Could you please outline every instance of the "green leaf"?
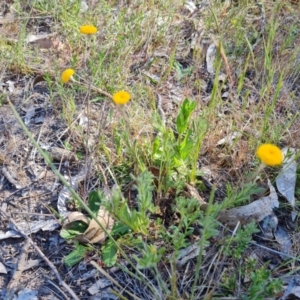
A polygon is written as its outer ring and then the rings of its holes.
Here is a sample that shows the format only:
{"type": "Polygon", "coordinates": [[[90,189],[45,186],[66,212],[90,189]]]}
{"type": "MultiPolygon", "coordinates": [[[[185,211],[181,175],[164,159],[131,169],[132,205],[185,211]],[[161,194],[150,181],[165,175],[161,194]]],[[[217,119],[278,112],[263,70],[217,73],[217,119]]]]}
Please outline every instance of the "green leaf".
{"type": "Polygon", "coordinates": [[[60,232],[60,236],[66,240],[71,239],[77,236],[79,234],[76,234],[72,233],[65,229],[62,229],[60,232]]]}
{"type": "Polygon", "coordinates": [[[84,233],[88,227],[88,224],[85,223],[81,221],[76,221],[78,222],[73,222],[72,225],[71,223],[67,229],[62,229],[60,233],[60,236],[65,239],[70,239],[74,237],[84,233]]]}
{"type": "Polygon", "coordinates": [[[146,213],[148,210],[154,213],[155,209],[153,202],[153,188],[154,190],[153,181],[153,175],[148,171],[143,171],[138,177],[134,178],[136,181],[136,187],[138,191],[138,203],[139,209],[142,214],[146,216],[146,213]]]}
{"type": "Polygon", "coordinates": [[[116,262],[117,258],[118,250],[115,244],[110,240],[106,243],[106,244],[102,246],[101,251],[102,249],[102,259],[104,263],[107,267],[109,267],[113,266],[116,262]]]}
{"type": "Polygon", "coordinates": [[[75,249],[64,258],[64,262],[67,267],[71,267],[73,266],[82,260],[85,256],[86,252],[87,252],[93,249],[92,248],[84,245],[78,244],[75,244],[75,249]]]}
{"type": "Polygon", "coordinates": [[[76,152],[76,156],[78,160],[83,160],[83,156],[84,157],[82,153],[83,152],[76,152]]]}
{"type": "Polygon", "coordinates": [[[93,211],[93,213],[97,215],[98,212],[102,201],[103,196],[101,192],[102,191],[92,191],[89,195],[88,204],[89,208],[93,211]]]}
{"type": "Polygon", "coordinates": [[[130,229],[131,228],[126,225],[120,222],[117,222],[113,227],[111,233],[111,235],[115,237],[118,236],[124,235],[126,233],[130,230],[130,229]]]}
{"type": "Polygon", "coordinates": [[[179,114],[178,114],[176,122],[177,130],[179,134],[182,134],[186,130],[188,126],[188,122],[190,117],[196,106],[196,102],[194,101],[190,101],[189,99],[185,99],[180,108],[179,114]]]}
{"type": "Polygon", "coordinates": [[[65,141],[64,144],[64,146],[67,150],[72,151],[73,149],[72,145],[67,141],[65,141]]]}
{"type": "Polygon", "coordinates": [[[190,130],[188,130],[183,140],[180,144],[179,149],[179,154],[180,158],[184,160],[190,155],[195,143],[194,142],[190,137],[192,133],[192,131],[190,130]]]}
{"type": "Polygon", "coordinates": [[[156,153],[159,151],[160,145],[161,144],[159,139],[160,138],[156,137],[153,142],[152,147],[152,155],[158,154],[156,153]]]}
{"type": "Polygon", "coordinates": [[[177,74],[177,79],[180,80],[187,76],[190,76],[192,74],[194,67],[192,66],[186,68],[182,68],[184,67],[179,63],[176,61],[175,60],[174,65],[173,65],[175,69],[177,74]]]}

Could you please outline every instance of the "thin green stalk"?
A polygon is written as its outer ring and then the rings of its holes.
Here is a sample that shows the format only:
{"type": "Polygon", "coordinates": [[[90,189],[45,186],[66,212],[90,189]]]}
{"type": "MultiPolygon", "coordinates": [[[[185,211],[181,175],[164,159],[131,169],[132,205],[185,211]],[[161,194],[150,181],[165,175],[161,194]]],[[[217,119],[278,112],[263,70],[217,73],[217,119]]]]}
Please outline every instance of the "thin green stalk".
{"type": "Polygon", "coordinates": [[[210,230],[210,225],[208,221],[209,218],[211,218],[210,213],[210,209],[214,198],[215,192],[215,185],[213,185],[209,200],[208,207],[206,212],[206,216],[204,220],[202,236],[200,240],[199,247],[200,245],[199,254],[197,260],[195,271],[195,276],[191,292],[191,296],[190,299],[193,300],[196,298],[194,297],[196,285],[197,283],[199,278],[200,270],[202,263],[203,254],[204,254],[206,238],[205,239],[206,234],[205,234],[207,230],[210,230]]]}
{"type": "Polygon", "coordinates": [[[178,299],[177,286],[177,281],[176,266],[176,262],[173,258],[170,264],[171,266],[172,275],[171,276],[171,295],[172,299],[178,299]]]}
{"type": "MultiPolygon", "coordinates": [[[[122,249],[117,242],[107,230],[100,222],[97,217],[81,198],[67,181],[59,172],[56,168],[47,154],[43,151],[34,138],[22,120],[8,96],[7,100],[17,120],[28,137],[32,144],[33,144],[44,159],[46,163],[52,170],[56,176],[60,179],[64,186],[68,188],[73,198],[78,201],[88,214],[92,217],[107,236],[114,244],[118,249],[121,254],[129,263],[141,276],[142,279],[143,277],[139,271],[122,249]]],[[[152,289],[145,280],[140,280],[144,283],[153,291],[152,289]]]]}

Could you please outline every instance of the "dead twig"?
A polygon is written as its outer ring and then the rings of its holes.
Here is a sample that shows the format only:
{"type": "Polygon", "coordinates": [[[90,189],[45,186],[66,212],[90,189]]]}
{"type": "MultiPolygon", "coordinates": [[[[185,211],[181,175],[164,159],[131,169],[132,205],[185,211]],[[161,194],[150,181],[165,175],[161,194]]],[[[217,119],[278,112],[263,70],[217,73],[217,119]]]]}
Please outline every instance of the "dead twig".
{"type": "Polygon", "coordinates": [[[22,249],[22,251],[17,264],[15,268],[14,273],[11,279],[7,289],[8,291],[8,295],[6,295],[6,299],[9,300],[13,299],[16,289],[18,289],[18,282],[25,268],[26,263],[26,259],[30,243],[28,240],[25,240],[25,243],[22,249]]]}
{"type": "Polygon", "coordinates": [[[79,300],[74,291],[63,281],[56,268],[53,264],[44,254],[38,246],[34,243],[32,239],[22,232],[22,231],[17,225],[13,219],[8,214],[4,212],[2,208],[0,208],[0,214],[8,220],[14,226],[14,230],[16,230],[25,240],[29,242],[38,253],[42,259],[46,262],[55,275],[60,285],[64,287],[72,297],[75,300],[79,300]]]}
{"type": "Polygon", "coordinates": [[[68,299],[67,295],[64,293],[65,292],[61,290],[57,285],[52,282],[53,281],[48,280],[47,283],[51,285],[57,289],[65,298],[66,299],[68,299]]]}

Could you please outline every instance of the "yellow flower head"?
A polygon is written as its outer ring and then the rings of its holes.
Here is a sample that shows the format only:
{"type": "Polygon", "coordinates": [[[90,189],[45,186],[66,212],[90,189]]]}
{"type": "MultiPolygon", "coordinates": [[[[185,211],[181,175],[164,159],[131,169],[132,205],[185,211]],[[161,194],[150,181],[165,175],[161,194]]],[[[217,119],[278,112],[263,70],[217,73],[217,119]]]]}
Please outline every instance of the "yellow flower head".
{"type": "Polygon", "coordinates": [[[276,145],[270,144],[263,144],[259,146],[256,153],[259,158],[264,164],[268,166],[272,166],[281,165],[283,161],[283,155],[281,150],[276,145]]]}
{"type": "Polygon", "coordinates": [[[150,245],[149,247],[151,254],[155,254],[157,251],[157,249],[155,245],[150,245]]]}
{"type": "Polygon", "coordinates": [[[75,73],[76,72],[72,69],[67,69],[62,73],[61,78],[61,80],[65,83],[67,83],[75,73]]]}
{"type": "Polygon", "coordinates": [[[80,32],[83,34],[92,35],[90,34],[95,34],[97,32],[97,28],[95,26],[91,25],[84,25],[80,27],[80,32]]]}
{"type": "Polygon", "coordinates": [[[129,93],[125,91],[119,91],[114,94],[113,95],[113,100],[116,104],[120,104],[121,105],[125,104],[129,101],[131,97],[129,93]]]}

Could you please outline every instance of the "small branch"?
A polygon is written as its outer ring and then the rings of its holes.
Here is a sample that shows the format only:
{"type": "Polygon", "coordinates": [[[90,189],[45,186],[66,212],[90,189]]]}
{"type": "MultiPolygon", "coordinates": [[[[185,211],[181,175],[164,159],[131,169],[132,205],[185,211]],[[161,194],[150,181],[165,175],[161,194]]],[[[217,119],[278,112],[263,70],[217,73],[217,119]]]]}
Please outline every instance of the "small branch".
{"type": "Polygon", "coordinates": [[[214,42],[217,48],[218,46],[220,53],[220,54],[222,58],[224,61],[226,69],[227,74],[230,80],[231,85],[234,86],[234,82],[231,71],[227,57],[225,51],[221,42],[213,39],[214,42]]]}
{"type": "Polygon", "coordinates": [[[84,82],[79,82],[74,79],[72,79],[73,82],[82,86],[84,86],[93,90],[94,91],[95,91],[111,99],[113,99],[112,95],[105,91],[100,88],[97,87],[89,83],[83,78],[79,76],[84,82]]]}
{"type": "Polygon", "coordinates": [[[38,253],[42,259],[46,262],[55,275],[60,285],[64,287],[67,290],[74,300],[80,300],[76,295],[74,291],[63,281],[56,268],[53,264],[44,254],[38,246],[34,243],[32,239],[22,232],[22,230],[20,229],[12,218],[4,212],[2,208],[0,208],[0,214],[8,220],[14,226],[14,230],[21,234],[21,235],[25,240],[29,242],[38,253]]]}
{"type": "Polygon", "coordinates": [[[51,281],[49,280],[46,282],[51,285],[62,294],[65,298],[66,299],[68,299],[67,295],[65,294],[63,290],[58,287],[60,286],[58,286],[51,281]]]}

